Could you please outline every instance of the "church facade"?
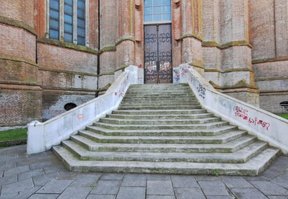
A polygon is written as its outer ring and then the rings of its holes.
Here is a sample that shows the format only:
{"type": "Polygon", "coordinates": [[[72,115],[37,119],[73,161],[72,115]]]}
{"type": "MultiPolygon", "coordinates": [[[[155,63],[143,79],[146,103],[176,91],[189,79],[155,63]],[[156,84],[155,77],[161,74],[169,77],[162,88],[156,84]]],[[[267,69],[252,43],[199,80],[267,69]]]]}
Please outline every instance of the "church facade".
{"type": "Polygon", "coordinates": [[[215,88],[224,93],[274,113],[288,113],[288,2],[284,0],[127,0],[20,0],[14,1],[0,0],[0,126],[9,126],[22,125],[34,120],[47,120],[67,110],[90,100],[103,93],[125,67],[132,64],[144,69],[144,83],[173,83],[173,68],[183,63],[188,63],[202,74],[215,88]]]}

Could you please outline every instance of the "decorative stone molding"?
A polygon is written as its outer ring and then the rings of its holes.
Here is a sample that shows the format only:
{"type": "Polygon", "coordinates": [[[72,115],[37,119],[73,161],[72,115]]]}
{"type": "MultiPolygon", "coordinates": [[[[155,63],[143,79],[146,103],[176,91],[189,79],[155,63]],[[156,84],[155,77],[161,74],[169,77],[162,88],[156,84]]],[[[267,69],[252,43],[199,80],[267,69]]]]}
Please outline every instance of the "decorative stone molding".
{"type": "Polygon", "coordinates": [[[0,17],[0,23],[4,24],[18,28],[19,28],[23,29],[32,34],[36,36],[37,35],[34,29],[30,26],[24,23],[24,22],[9,18],[1,16],[0,17]]]}

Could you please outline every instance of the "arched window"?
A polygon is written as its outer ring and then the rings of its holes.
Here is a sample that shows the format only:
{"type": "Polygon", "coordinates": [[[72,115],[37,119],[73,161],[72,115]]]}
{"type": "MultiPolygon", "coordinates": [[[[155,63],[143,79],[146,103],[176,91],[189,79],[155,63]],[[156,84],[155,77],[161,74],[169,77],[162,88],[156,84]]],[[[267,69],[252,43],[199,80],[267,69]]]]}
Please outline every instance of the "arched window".
{"type": "Polygon", "coordinates": [[[144,0],[144,8],[145,6],[144,13],[144,22],[147,23],[156,23],[161,22],[159,23],[167,22],[171,22],[171,0],[144,0]]]}
{"type": "Polygon", "coordinates": [[[89,27],[86,25],[87,21],[86,18],[88,10],[87,7],[88,1],[84,0],[47,0],[49,7],[49,16],[48,27],[49,35],[48,33],[50,39],[62,40],[80,45],[85,45],[87,38],[86,29],[89,27]]]}

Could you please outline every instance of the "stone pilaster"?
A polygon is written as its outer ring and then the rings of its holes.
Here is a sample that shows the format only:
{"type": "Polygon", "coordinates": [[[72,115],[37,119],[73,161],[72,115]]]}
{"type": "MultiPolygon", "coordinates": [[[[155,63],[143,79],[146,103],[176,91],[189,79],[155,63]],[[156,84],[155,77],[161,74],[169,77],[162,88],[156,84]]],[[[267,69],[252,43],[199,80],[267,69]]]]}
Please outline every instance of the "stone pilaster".
{"type": "Polygon", "coordinates": [[[249,43],[249,34],[248,36],[249,25],[248,0],[220,0],[220,11],[221,15],[220,20],[220,25],[221,30],[220,35],[221,36],[219,49],[221,49],[222,63],[221,71],[222,75],[222,82],[219,89],[228,94],[243,101],[256,105],[260,104],[259,103],[259,93],[255,83],[254,72],[252,68],[251,51],[251,46],[249,43]]]}
{"type": "Polygon", "coordinates": [[[24,0],[14,1],[0,0],[1,9],[0,10],[0,47],[0,126],[11,126],[24,125],[31,121],[31,120],[40,119],[41,115],[42,92],[37,80],[38,67],[36,63],[36,34],[34,24],[34,14],[35,8],[34,1],[28,1],[24,0]]]}
{"type": "Polygon", "coordinates": [[[203,49],[203,59],[205,71],[205,78],[215,85],[221,85],[221,49],[219,48],[220,38],[220,13],[219,0],[203,0],[203,13],[203,45],[202,43],[203,49]]]}
{"type": "Polygon", "coordinates": [[[204,72],[203,68],[202,47],[202,11],[201,13],[202,7],[202,0],[183,0],[181,3],[182,25],[182,33],[181,37],[182,43],[182,62],[187,63],[188,63],[197,69],[200,73],[204,72]]]}
{"type": "Polygon", "coordinates": [[[116,67],[118,68],[122,68],[123,66],[127,66],[135,63],[135,33],[134,35],[135,29],[134,30],[135,20],[135,1],[133,0],[118,0],[117,2],[118,16],[118,32],[116,44],[117,57],[116,60],[116,67]]]}

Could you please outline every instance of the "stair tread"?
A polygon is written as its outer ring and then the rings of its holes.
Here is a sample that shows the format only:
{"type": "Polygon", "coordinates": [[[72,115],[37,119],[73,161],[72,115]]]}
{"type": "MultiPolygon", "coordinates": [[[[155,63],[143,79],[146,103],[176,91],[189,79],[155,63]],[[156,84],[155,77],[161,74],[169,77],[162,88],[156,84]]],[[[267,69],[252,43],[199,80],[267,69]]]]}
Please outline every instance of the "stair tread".
{"type": "Polygon", "coordinates": [[[170,139],[179,140],[223,140],[233,136],[242,135],[243,135],[247,132],[243,131],[234,131],[227,133],[219,135],[211,136],[141,136],[137,135],[133,136],[107,136],[99,134],[89,131],[85,130],[81,130],[80,133],[87,134],[99,139],[114,139],[133,140],[137,139],[142,140],[150,140],[155,139],[155,140],[159,139],[164,140],[172,140],[170,139]]]}
{"type": "Polygon", "coordinates": [[[125,157],[145,158],[149,158],[154,159],[152,158],[165,159],[173,158],[176,159],[185,158],[194,160],[195,159],[205,159],[203,160],[209,159],[214,160],[218,159],[229,160],[237,160],[246,159],[250,156],[267,146],[267,143],[259,141],[253,143],[235,152],[231,153],[195,153],[197,152],[191,153],[161,153],[153,152],[155,153],[147,152],[100,152],[90,151],[86,149],[74,142],[70,140],[68,140],[63,142],[64,146],[68,147],[80,156],[87,157],[114,157],[123,157],[125,160],[125,157]]]}
{"type": "Polygon", "coordinates": [[[91,146],[91,148],[107,147],[120,148],[128,148],[126,147],[133,148],[149,148],[147,149],[156,148],[184,148],[201,148],[205,149],[210,148],[232,148],[236,146],[249,141],[253,141],[255,138],[254,136],[250,136],[250,135],[243,136],[237,139],[227,143],[217,144],[131,144],[103,143],[99,143],[95,142],[92,140],[82,136],[78,135],[75,135],[71,137],[74,139],[82,141],[81,142],[91,146]]]}
{"type": "Polygon", "coordinates": [[[124,130],[126,131],[120,130],[116,130],[108,129],[96,126],[87,126],[90,128],[97,130],[104,131],[107,133],[120,132],[125,133],[133,133],[138,134],[150,132],[153,133],[169,132],[173,133],[174,132],[194,132],[215,132],[224,131],[228,129],[233,129],[236,127],[234,126],[229,126],[231,125],[227,126],[216,127],[212,129],[199,129],[201,130],[194,129],[196,130],[190,129],[182,129],[172,130],[168,129],[160,130],[144,130],[146,129],[140,130],[124,130]]]}
{"type": "Polygon", "coordinates": [[[145,173],[159,173],[182,174],[213,174],[215,171],[220,174],[235,175],[235,174],[248,175],[256,175],[264,169],[271,159],[272,159],[279,153],[278,149],[269,148],[265,150],[257,156],[244,163],[233,164],[227,163],[202,163],[180,162],[153,162],[131,161],[80,161],[71,153],[63,147],[57,146],[53,148],[57,155],[62,157],[65,162],[71,170],[78,171],[84,170],[104,172],[127,172],[127,171],[136,173],[140,172],[145,173]]]}

